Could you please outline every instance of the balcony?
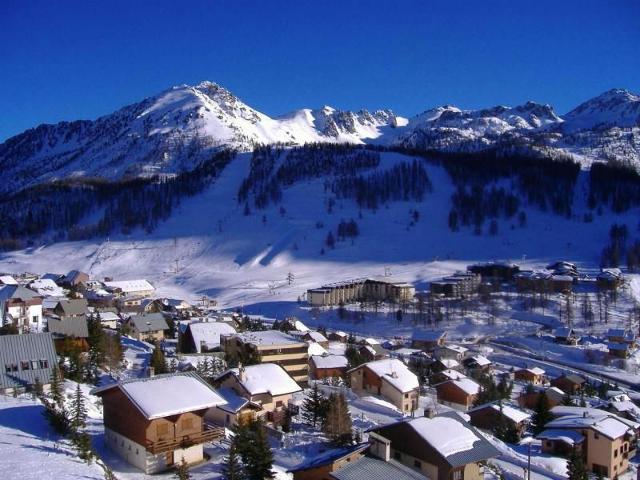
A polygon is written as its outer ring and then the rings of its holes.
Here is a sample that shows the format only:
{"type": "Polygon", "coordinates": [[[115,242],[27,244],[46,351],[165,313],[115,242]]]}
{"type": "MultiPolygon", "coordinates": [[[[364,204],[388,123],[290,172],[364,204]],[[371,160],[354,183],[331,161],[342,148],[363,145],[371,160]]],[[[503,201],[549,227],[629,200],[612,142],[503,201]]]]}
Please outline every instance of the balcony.
{"type": "Polygon", "coordinates": [[[200,432],[188,435],[178,436],[173,439],[167,439],[155,441],[147,441],[145,447],[147,451],[154,455],[171,451],[178,449],[184,449],[197,444],[211,442],[220,439],[224,437],[224,427],[216,425],[205,424],[204,429],[200,432]]]}

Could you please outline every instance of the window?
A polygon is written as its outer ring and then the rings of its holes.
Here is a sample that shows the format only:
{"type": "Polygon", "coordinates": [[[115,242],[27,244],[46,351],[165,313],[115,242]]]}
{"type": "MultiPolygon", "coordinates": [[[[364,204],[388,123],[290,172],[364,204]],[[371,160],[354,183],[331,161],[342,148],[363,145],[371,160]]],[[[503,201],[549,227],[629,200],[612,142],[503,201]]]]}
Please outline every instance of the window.
{"type": "Polygon", "coordinates": [[[404,396],[405,399],[408,399],[409,395],[408,393],[405,393],[404,396]]]}
{"type": "Polygon", "coordinates": [[[463,476],[463,471],[461,470],[454,470],[452,474],[452,480],[462,480],[463,476]]]}
{"type": "Polygon", "coordinates": [[[401,453],[399,451],[395,451],[393,455],[394,459],[400,461],[401,459],[401,453]]]}
{"type": "Polygon", "coordinates": [[[277,408],[281,408],[283,406],[283,402],[279,400],[279,401],[276,402],[276,406],[277,408]]]}
{"type": "Polygon", "coordinates": [[[21,370],[25,371],[30,369],[30,362],[28,361],[22,361],[21,360],[20,365],[21,370]]]}
{"type": "Polygon", "coordinates": [[[10,363],[12,364],[7,364],[5,365],[5,369],[7,373],[13,372],[17,372],[18,370],[18,365],[14,363],[10,363]]]}
{"type": "Polygon", "coordinates": [[[614,449],[614,457],[615,459],[618,455],[618,449],[616,449],[618,448],[614,449]]]}
{"type": "Polygon", "coordinates": [[[39,361],[39,364],[41,369],[45,369],[49,368],[49,365],[48,360],[44,359],[43,359],[39,361]]]}
{"type": "Polygon", "coordinates": [[[35,360],[31,360],[33,361],[30,361],[31,369],[34,370],[38,369],[39,367],[39,362],[35,360]]]}
{"type": "Polygon", "coordinates": [[[414,467],[418,469],[421,469],[421,462],[418,460],[414,460],[414,467]]]}
{"type": "Polygon", "coordinates": [[[40,318],[36,315],[32,317],[33,324],[34,323],[38,323],[39,319],[40,318]]]}
{"type": "Polygon", "coordinates": [[[594,437],[595,439],[599,439],[599,434],[594,432],[594,437]]]}

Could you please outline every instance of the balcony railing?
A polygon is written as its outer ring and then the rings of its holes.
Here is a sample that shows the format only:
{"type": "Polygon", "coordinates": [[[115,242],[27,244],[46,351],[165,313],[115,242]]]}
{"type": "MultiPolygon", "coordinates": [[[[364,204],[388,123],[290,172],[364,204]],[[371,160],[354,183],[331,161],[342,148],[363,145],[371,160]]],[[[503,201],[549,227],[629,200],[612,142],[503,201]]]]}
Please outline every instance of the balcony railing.
{"type": "Polygon", "coordinates": [[[154,455],[171,451],[178,449],[183,449],[198,444],[214,441],[224,437],[224,427],[216,425],[205,424],[204,429],[200,432],[182,436],[177,436],[172,439],[168,439],[153,441],[147,441],[145,447],[147,451],[154,455]]]}

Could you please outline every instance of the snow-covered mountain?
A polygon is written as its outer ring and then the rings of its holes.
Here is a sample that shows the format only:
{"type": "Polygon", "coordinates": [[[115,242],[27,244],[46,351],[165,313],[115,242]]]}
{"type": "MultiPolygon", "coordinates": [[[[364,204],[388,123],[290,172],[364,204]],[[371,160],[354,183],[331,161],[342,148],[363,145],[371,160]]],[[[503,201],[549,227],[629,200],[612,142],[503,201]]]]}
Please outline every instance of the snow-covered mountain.
{"type": "Polygon", "coordinates": [[[587,165],[594,161],[617,160],[638,165],[640,149],[640,97],[624,90],[611,90],[582,104],[564,116],[557,115],[551,106],[530,102],[514,107],[499,106],[480,110],[464,110],[448,105],[428,110],[410,119],[400,117],[389,110],[367,111],[342,111],[327,106],[317,109],[301,109],[280,117],[271,117],[248,106],[226,89],[212,82],[203,82],[195,86],[181,85],[92,121],[85,120],[38,126],[0,143],[0,165],[6,180],[0,187],[0,191],[6,192],[54,179],[83,176],[115,178],[169,174],[192,169],[222,147],[247,151],[259,144],[281,143],[291,145],[320,142],[372,143],[439,151],[475,151],[495,147],[555,150],[570,154],[587,165]]]}

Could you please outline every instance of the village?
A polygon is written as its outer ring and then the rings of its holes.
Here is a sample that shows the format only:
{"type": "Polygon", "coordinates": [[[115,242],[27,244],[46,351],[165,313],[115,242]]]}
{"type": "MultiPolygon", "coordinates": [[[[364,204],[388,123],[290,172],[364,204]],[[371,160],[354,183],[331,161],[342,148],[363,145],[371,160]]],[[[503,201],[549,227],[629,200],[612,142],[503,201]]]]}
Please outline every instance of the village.
{"type": "Polygon", "coordinates": [[[197,300],[161,297],[147,279],[94,278],[77,269],[64,274],[0,274],[0,394],[0,409],[16,415],[37,405],[44,426],[39,439],[55,452],[65,452],[92,466],[97,478],[255,478],[306,480],[382,478],[452,480],[507,478],[631,478],[637,472],[637,445],[640,432],[640,382],[637,341],[640,322],[634,279],[619,269],[582,269],[568,261],[555,261],[544,268],[524,269],[511,262],[478,263],[431,282],[425,290],[390,274],[339,281],[306,290],[290,306],[296,314],[277,316],[234,309],[219,309],[215,299],[204,296],[197,300]]]}

